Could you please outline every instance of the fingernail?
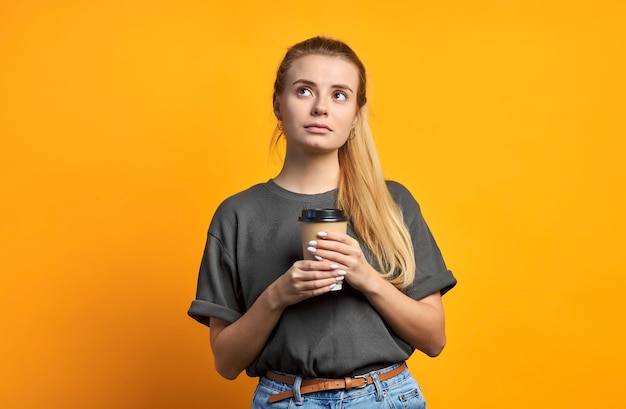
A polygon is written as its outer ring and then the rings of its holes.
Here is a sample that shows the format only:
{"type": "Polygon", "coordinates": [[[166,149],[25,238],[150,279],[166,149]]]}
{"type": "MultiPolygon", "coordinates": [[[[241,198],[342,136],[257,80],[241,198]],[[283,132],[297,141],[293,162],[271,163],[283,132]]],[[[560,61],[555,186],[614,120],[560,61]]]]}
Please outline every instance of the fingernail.
{"type": "Polygon", "coordinates": [[[329,267],[332,269],[338,269],[339,267],[339,265],[335,264],[333,264],[329,267]]]}
{"type": "Polygon", "coordinates": [[[315,246],[317,245],[317,241],[311,240],[313,241],[309,241],[309,246],[315,246]]]}
{"type": "Polygon", "coordinates": [[[312,253],[316,252],[316,248],[314,247],[307,247],[307,250],[312,253]]]}
{"type": "Polygon", "coordinates": [[[346,275],[346,271],[342,270],[338,270],[338,274],[342,276],[345,275],[346,275]]]}
{"type": "Polygon", "coordinates": [[[326,237],[327,235],[327,233],[322,231],[323,232],[319,232],[316,234],[320,237],[326,237]]]}
{"type": "Polygon", "coordinates": [[[345,277],[341,275],[339,276],[337,276],[336,279],[337,280],[339,281],[344,280],[345,277]]]}
{"type": "Polygon", "coordinates": [[[318,261],[323,261],[323,258],[317,255],[315,255],[314,258],[318,261]]]}

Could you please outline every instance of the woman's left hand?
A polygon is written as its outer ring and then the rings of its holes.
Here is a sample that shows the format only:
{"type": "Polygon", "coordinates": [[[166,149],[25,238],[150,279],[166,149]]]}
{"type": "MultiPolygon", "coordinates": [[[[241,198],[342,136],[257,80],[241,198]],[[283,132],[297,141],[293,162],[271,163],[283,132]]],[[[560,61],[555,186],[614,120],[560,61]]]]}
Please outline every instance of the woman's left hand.
{"type": "Polygon", "coordinates": [[[362,292],[364,292],[381,277],[368,262],[358,242],[347,234],[329,231],[323,232],[318,233],[318,239],[310,242],[308,249],[316,258],[331,261],[337,266],[336,268],[341,275],[345,275],[345,279],[354,288],[362,292]]]}
{"type": "Polygon", "coordinates": [[[345,279],[354,288],[362,292],[390,327],[402,338],[416,348],[431,356],[437,356],[445,345],[445,328],[443,307],[439,290],[419,300],[412,299],[397,289],[371,266],[364,255],[358,242],[353,238],[345,234],[327,231],[318,234],[318,240],[309,243],[309,251],[316,257],[330,261],[345,273],[345,279]]]}

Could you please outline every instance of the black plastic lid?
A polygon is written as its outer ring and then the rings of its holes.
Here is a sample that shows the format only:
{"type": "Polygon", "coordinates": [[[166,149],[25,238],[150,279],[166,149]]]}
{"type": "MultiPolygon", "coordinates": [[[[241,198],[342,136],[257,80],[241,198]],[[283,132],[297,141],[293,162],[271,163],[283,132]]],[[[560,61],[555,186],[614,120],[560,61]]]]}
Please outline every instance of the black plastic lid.
{"type": "Polygon", "coordinates": [[[328,208],[324,209],[303,209],[302,214],[299,218],[300,221],[305,222],[335,222],[346,221],[347,219],[345,215],[341,209],[335,209],[328,208]]]}

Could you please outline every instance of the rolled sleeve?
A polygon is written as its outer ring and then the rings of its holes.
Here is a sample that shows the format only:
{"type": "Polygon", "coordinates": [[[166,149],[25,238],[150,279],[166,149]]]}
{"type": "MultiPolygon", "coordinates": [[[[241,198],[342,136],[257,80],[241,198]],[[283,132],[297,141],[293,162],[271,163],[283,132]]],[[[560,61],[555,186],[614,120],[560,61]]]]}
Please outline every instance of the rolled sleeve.
{"type": "Polygon", "coordinates": [[[402,291],[413,299],[420,299],[434,293],[439,292],[443,295],[455,286],[457,281],[452,272],[447,268],[439,248],[422,214],[419,204],[405,187],[392,181],[389,186],[392,194],[402,210],[404,218],[412,240],[416,266],[415,277],[413,283],[402,291]]]}
{"type": "Polygon", "coordinates": [[[199,271],[196,296],[188,311],[188,315],[197,321],[208,326],[211,317],[217,318],[231,322],[235,321],[245,312],[241,298],[240,284],[235,263],[223,241],[217,235],[212,233],[210,227],[202,260],[199,271]]]}
{"type": "Polygon", "coordinates": [[[188,311],[188,315],[200,323],[209,326],[210,317],[218,318],[229,322],[233,322],[240,318],[241,314],[238,312],[220,305],[203,300],[193,300],[188,311]]]}

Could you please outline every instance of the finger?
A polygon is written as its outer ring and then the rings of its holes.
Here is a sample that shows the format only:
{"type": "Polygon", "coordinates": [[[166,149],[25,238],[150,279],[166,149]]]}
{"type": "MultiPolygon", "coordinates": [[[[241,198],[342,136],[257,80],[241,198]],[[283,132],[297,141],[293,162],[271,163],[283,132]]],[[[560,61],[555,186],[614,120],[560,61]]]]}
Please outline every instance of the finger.
{"type": "Polygon", "coordinates": [[[318,257],[323,258],[323,256],[317,253],[317,250],[321,249],[340,252],[345,253],[349,252],[351,247],[341,242],[330,240],[313,240],[308,242],[307,250],[313,255],[317,255],[318,257]]]}
{"type": "Polygon", "coordinates": [[[323,291],[333,288],[336,284],[340,284],[344,280],[344,276],[340,275],[328,278],[308,281],[300,281],[296,287],[297,292],[306,293],[317,292],[321,290],[323,291]]]}
{"type": "Polygon", "coordinates": [[[339,242],[331,241],[310,241],[307,251],[315,257],[316,256],[321,259],[345,264],[348,261],[347,257],[354,256],[356,252],[351,247],[339,242]]]}
{"type": "Polygon", "coordinates": [[[321,231],[317,233],[317,237],[323,240],[329,240],[336,241],[348,244],[350,244],[355,240],[350,236],[344,233],[332,231],[321,231]]]}
{"type": "Polygon", "coordinates": [[[318,270],[302,271],[295,274],[293,276],[294,281],[303,283],[306,282],[308,283],[323,280],[333,279],[340,275],[338,271],[342,267],[336,264],[334,269],[329,267],[322,270],[318,270]]]}
{"type": "Polygon", "coordinates": [[[298,270],[305,271],[320,271],[329,270],[330,268],[329,266],[330,262],[326,260],[319,256],[317,257],[320,259],[312,260],[301,260],[297,261],[294,265],[298,270]]]}

